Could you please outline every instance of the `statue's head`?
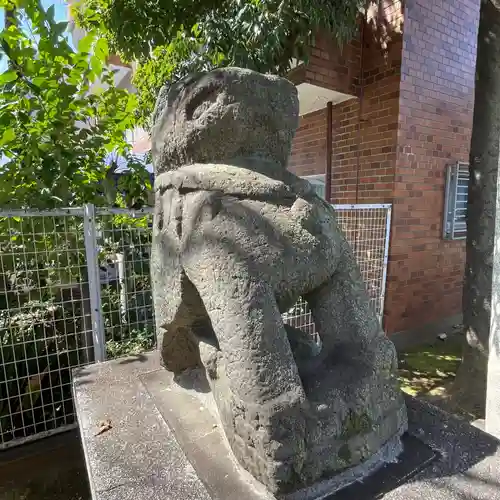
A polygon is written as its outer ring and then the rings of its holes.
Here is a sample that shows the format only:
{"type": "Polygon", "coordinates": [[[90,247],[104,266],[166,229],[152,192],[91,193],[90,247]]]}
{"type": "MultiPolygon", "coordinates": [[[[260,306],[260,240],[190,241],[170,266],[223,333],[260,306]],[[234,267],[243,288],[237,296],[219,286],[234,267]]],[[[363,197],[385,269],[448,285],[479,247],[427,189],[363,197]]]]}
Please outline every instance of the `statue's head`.
{"type": "Polygon", "coordinates": [[[176,169],[183,165],[198,163],[222,163],[238,157],[262,157],[285,166],[289,155],[294,134],[298,124],[298,99],[296,87],[286,79],[239,68],[222,68],[206,73],[201,73],[184,78],[169,89],[161,91],[157,102],[152,133],[152,151],[156,174],[176,169]]]}

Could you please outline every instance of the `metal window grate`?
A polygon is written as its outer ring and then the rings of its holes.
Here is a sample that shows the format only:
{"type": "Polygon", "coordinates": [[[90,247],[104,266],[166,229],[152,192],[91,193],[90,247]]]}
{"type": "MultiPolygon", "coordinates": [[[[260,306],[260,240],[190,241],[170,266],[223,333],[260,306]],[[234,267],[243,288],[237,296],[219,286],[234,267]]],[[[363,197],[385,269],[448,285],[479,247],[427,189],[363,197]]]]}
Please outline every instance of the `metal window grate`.
{"type": "Polygon", "coordinates": [[[465,239],[467,231],[466,221],[468,194],[469,172],[469,163],[458,162],[447,167],[446,178],[445,205],[444,210],[443,233],[444,239],[454,240],[465,239]]]}

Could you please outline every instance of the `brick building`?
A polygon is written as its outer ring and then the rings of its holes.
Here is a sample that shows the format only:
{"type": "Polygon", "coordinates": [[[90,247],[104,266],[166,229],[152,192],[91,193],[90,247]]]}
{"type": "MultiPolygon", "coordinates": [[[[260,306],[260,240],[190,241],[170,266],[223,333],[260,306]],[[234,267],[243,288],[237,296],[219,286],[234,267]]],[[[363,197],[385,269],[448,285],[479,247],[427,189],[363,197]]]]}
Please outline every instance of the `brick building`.
{"type": "Polygon", "coordinates": [[[393,210],[384,319],[384,327],[388,333],[416,330],[453,319],[460,313],[465,252],[464,241],[443,239],[443,218],[447,166],[459,161],[467,161],[472,123],[476,50],[480,0],[408,0],[403,4],[398,0],[380,0],[377,7],[370,8],[366,22],[360,23],[359,35],[340,50],[330,36],[319,36],[308,64],[294,69],[290,77],[298,86],[301,103],[301,121],[295,140],[290,169],[301,176],[322,176],[331,163],[331,185],[326,187],[332,203],[393,203],[393,210]]]}

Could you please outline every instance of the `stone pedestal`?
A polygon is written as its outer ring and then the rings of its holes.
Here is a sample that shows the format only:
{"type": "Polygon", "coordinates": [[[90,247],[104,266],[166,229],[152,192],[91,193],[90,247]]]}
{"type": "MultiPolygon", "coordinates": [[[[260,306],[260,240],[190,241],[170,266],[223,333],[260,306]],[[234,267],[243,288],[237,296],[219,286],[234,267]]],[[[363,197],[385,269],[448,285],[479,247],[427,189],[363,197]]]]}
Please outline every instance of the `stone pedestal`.
{"type": "MultiPolygon", "coordinates": [[[[151,354],[89,366],[74,373],[74,396],[93,500],[130,499],[139,500],[274,500],[273,496],[235,461],[228,447],[204,379],[194,372],[173,382],[172,375],[160,368],[157,354],[151,354]],[[110,419],[111,428],[101,433],[99,423],[110,419]]],[[[361,482],[355,482],[371,468],[369,462],[340,474],[329,480],[283,498],[290,500],[308,499],[357,500],[385,499],[482,500],[500,499],[500,455],[497,440],[474,427],[450,416],[431,406],[408,398],[409,431],[403,439],[404,450],[397,461],[375,471],[361,482]]],[[[390,458],[393,454],[390,441],[380,452],[390,458]]],[[[380,457],[374,457],[373,463],[379,463],[380,457]]]]}

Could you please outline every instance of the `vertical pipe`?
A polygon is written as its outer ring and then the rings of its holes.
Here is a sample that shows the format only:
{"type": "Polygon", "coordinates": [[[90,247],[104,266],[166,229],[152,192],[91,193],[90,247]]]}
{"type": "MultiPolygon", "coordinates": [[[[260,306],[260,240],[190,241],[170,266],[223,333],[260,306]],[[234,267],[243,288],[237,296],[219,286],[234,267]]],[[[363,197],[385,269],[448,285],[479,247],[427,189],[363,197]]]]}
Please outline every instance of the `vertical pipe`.
{"type": "MultiPolygon", "coordinates": [[[[358,121],[357,140],[356,163],[356,175],[355,198],[355,203],[359,204],[359,194],[360,172],[361,167],[360,163],[362,132],[361,128],[363,108],[364,98],[364,56],[365,34],[365,25],[367,22],[367,10],[366,8],[365,16],[362,21],[360,38],[361,40],[359,74],[360,89],[359,92],[358,121]]],[[[357,252],[359,244],[359,238],[361,230],[360,225],[360,221],[358,216],[358,212],[355,212],[355,219],[356,229],[354,245],[354,251],[357,252]]]]}
{"type": "Polygon", "coordinates": [[[331,196],[332,174],[332,143],[333,123],[332,125],[333,117],[333,108],[332,103],[330,100],[327,104],[326,122],[326,161],[325,184],[325,198],[328,203],[331,203],[331,196]]]}
{"type": "Polygon", "coordinates": [[[452,167],[448,165],[446,173],[446,185],[445,194],[444,207],[443,214],[444,212],[443,225],[443,239],[450,239],[451,231],[451,223],[452,217],[449,216],[453,214],[450,210],[451,202],[451,187],[452,171],[452,167]]]}
{"type": "Polygon", "coordinates": [[[127,279],[126,275],[125,254],[123,253],[117,253],[115,257],[115,262],[117,262],[118,272],[118,281],[120,289],[120,299],[121,319],[124,324],[127,320],[127,279]]]}
{"type": "Polygon", "coordinates": [[[360,171],[361,166],[360,163],[361,150],[362,132],[362,119],[364,99],[364,56],[365,34],[365,27],[366,19],[363,19],[361,29],[361,44],[360,55],[359,78],[360,85],[359,94],[359,98],[358,115],[357,119],[358,123],[357,134],[356,168],[356,170],[355,204],[359,204],[359,193],[360,171]]]}

